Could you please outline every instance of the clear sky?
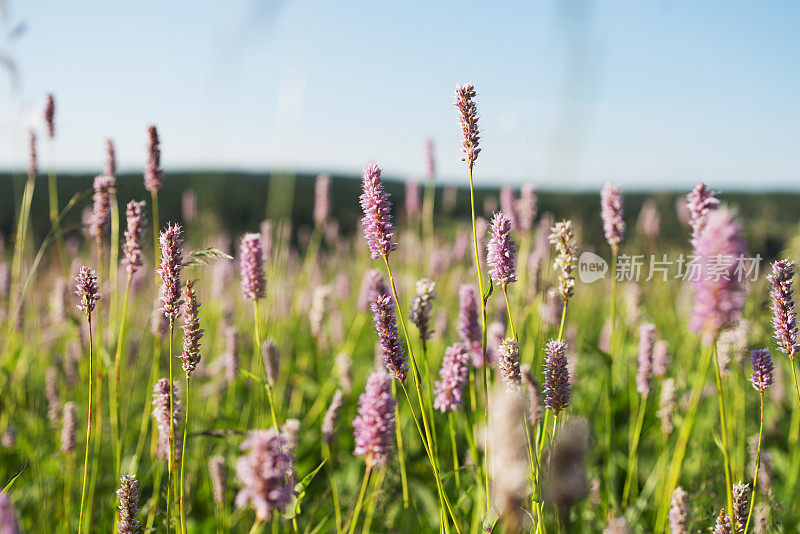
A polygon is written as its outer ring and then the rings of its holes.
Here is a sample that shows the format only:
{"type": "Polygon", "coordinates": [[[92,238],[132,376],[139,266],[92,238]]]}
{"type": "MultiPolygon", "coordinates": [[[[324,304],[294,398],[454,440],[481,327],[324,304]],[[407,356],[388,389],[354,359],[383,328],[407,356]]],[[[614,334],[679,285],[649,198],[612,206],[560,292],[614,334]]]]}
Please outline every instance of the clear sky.
{"type": "Polygon", "coordinates": [[[129,171],[143,167],[146,124],[159,124],[165,170],[184,168],[290,169],[355,173],[368,161],[378,161],[390,177],[423,176],[425,138],[433,137],[441,180],[463,180],[464,168],[459,159],[459,131],[451,94],[456,83],[472,82],[477,88],[483,151],[475,167],[478,182],[518,184],[528,180],[544,188],[596,188],[609,179],[630,188],[683,188],[701,179],[718,188],[798,188],[800,179],[800,2],[535,0],[510,2],[259,0],[118,2],[7,0],[8,17],[1,28],[0,51],[18,66],[18,89],[13,91],[8,69],[0,70],[0,153],[0,167],[21,166],[25,160],[22,127],[40,127],[45,92],[54,91],[57,101],[57,160],[62,168],[100,171],[105,136],[116,140],[121,166],[129,171]]]}

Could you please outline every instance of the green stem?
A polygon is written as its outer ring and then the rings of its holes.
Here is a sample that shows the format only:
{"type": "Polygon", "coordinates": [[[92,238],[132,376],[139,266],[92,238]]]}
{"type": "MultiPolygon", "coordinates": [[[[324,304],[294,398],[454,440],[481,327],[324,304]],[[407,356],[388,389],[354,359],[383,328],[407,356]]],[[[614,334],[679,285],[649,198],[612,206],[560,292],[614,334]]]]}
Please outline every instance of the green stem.
{"type": "Polygon", "coordinates": [[[49,204],[49,218],[56,235],[56,243],[57,251],[63,274],[67,276],[69,272],[69,265],[64,246],[64,241],[60,226],[58,201],[57,182],[57,177],[55,169],[52,163],[48,174],[49,204]]]}
{"type": "Polygon", "coordinates": [[[747,534],[751,518],[753,512],[756,494],[756,490],[760,465],[760,455],[763,431],[764,411],[764,399],[763,390],[760,393],[760,424],[758,441],[757,452],[755,462],[755,466],[753,484],[751,495],[751,500],[743,534],[747,534]]]}
{"type": "Polygon", "coordinates": [[[172,360],[173,356],[174,319],[170,318],[169,335],[169,358],[168,362],[169,374],[169,402],[170,406],[169,417],[168,457],[168,469],[166,506],[167,514],[166,519],[167,529],[171,531],[171,524],[172,520],[171,513],[171,498],[172,476],[174,453],[174,396],[172,360]]]}
{"type": "Polygon", "coordinates": [[[338,486],[335,479],[335,472],[333,464],[333,458],[330,447],[323,439],[322,447],[323,449],[323,457],[328,459],[326,468],[331,487],[332,496],[337,534],[342,534],[342,529],[341,511],[340,508],[338,486]]]}
{"type": "Polygon", "coordinates": [[[159,235],[160,229],[159,214],[158,191],[154,189],[151,192],[153,223],[154,247],[154,263],[157,264],[160,256],[159,235]]]}
{"type": "Polygon", "coordinates": [[[502,287],[505,299],[506,306],[510,329],[511,329],[512,336],[516,341],[518,338],[514,326],[507,290],[507,284],[503,283],[502,287]]]}
{"type": "Polygon", "coordinates": [[[361,485],[359,494],[350,524],[349,530],[349,534],[354,534],[357,522],[359,516],[370,475],[372,467],[371,463],[367,463],[361,485]]]}
{"type": "Polygon", "coordinates": [[[735,522],[733,511],[732,484],[731,469],[727,430],[726,414],[723,396],[721,376],[716,344],[716,340],[713,345],[713,352],[715,367],[715,375],[720,418],[723,448],[724,463],[726,483],[726,493],[729,517],[735,522]]]}
{"type": "Polygon", "coordinates": [[[457,489],[460,490],[459,458],[457,448],[456,435],[453,418],[453,413],[451,410],[448,414],[448,418],[451,442],[452,451],[453,459],[453,464],[455,481],[457,489]]]}
{"type": "Polygon", "coordinates": [[[614,368],[614,354],[616,327],[616,302],[617,282],[616,278],[617,266],[617,247],[612,245],[612,285],[610,309],[610,327],[609,352],[610,360],[608,364],[608,374],[604,389],[605,393],[605,445],[606,451],[605,466],[606,474],[604,482],[606,510],[610,506],[610,502],[612,498],[611,483],[613,475],[613,463],[611,459],[612,453],[612,399],[614,368]]]}
{"type": "Polygon", "coordinates": [[[638,451],[638,447],[641,434],[648,396],[642,395],[640,403],[638,416],[632,442],[629,448],[627,472],[623,492],[621,505],[624,510],[626,507],[634,473],[637,467],[638,451]]]}
{"type": "Polygon", "coordinates": [[[180,477],[179,502],[180,522],[182,534],[186,534],[186,527],[184,495],[184,467],[187,435],[187,431],[189,424],[189,409],[191,402],[189,396],[190,379],[188,372],[185,377],[185,386],[186,386],[184,395],[185,403],[185,415],[182,444],[182,449],[180,469],[180,477]]]}
{"type": "MultiPolygon", "coordinates": [[[[268,378],[266,375],[266,364],[263,360],[263,354],[262,356],[262,364],[264,365],[265,381],[264,381],[268,399],[268,403],[272,420],[273,428],[278,432],[278,419],[275,411],[271,386],[268,378]]],[[[258,355],[261,350],[261,338],[259,324],[258,299],[254,299],[253,302],[254,323],[256,350],[258,355]]]]}
{"type": "Polygon", "coordinates": [[[93,345],[91,311],[87,315],[89,334],[89,379],[88,383],[89,399],[85,453],[82,488],[81,495],[81,502],[79,516],[78,533],[82,532],[87,477],[89,448],[91,435],[93,404],[93,345]]]}
{"type": "MultiPolygon", "coordinates": [[[[403,504],[404,510],[408,508],[409,499],[406,467],[405,454],[402,437],[400,419],[399,404],[395,402],[395,416],[396,422],[395,427],[396,441],[398,449],[398,458],[400,466],[401,483],[402,489],[403,504]]],[[[392,394],[396,399],[397,395],[396,386],[396,381],[392,380],[392,394]]]]}
{"type": "Polygon", "coordinates": [[[121,438],[120,425],[119,387],[121,370],[120,366],[122,349],[124,344],[125,330],[130,291],[132,280],[132,276],[130,273],[127,278],[125,294],[123,304],[122,314],[119,327],[114,363],[114,380],[111,382],[113,390],[111,397],[111,408],[110,413],[112,429],[115,439],[115,447],[114,451],[115,465],[115,480],[120,478],[122,442],[121,438]]]}

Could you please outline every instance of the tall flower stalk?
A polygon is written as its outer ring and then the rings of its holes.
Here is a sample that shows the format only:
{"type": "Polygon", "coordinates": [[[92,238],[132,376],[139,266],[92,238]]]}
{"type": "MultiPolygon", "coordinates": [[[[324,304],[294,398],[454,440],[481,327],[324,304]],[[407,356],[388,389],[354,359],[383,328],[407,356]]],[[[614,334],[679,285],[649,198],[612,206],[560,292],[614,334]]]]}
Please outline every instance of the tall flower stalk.
{"type": "Polygon", "coordinates": [[[101,297],[95,272],[86,266],[82,266],[75,279],[76,283],[76,294],[79,298],[79,302],[76,307],[85,314],[88,327],[89,358],[88,391],[89,397],[88,406],[87,427],[84,462],[83,478],[81,494],[81,502],[79,516],[78,533],[82,531],[83,525],[84,507],[88,469],[89,451],[91,436],[93,408],[93,377],[94,371],[93,362],[94,358],[93,351],[92,316],[96,303],[101,297]]]}
{"type": "MultiPolygon", "coordinates": [[[[477,106],[474,100],[476,93],[473,84],[456,85],[454,104],[459,112],[459,121],[462,131],[462,160],[466,163],[469,175],[471,216],[476,273],[481,302],[482,330],[481,341],[483,365],[482,367],[483,377],[485,417],[484,422],[488,428],[489,420],[489,394],[488,387],[487,334],[486,305],[484,298],[483,282],[480,261],[480,252],[478,244],[473,174],[474,164],[481,150],[479,146],[480,136],[479,132],[477,106]]],[[[488,458],[484,454],[485,492],[486,497],[485,510],[489,509],[491,500],[490,495],[490,481],[488,469],[488,458]]]]}
{"type": "Polygon", "coordinates": [[[55,238],[58,257],[65,275],[69,270],[69,263],[65,252],[63,235],[61,231],[59,218],[58,189],[55,152],[55,103],[53,93],[48,93],[44,112],[44,116],[50,148],[50,160],[48,176],[49,219],[55,233],[55,238]]]}
{"type": "Polygon", "coordinates": [[[764,411],[764,392],[773,384],[773,363],[768,349],[757,349],[752,351],[750,360],[752,368],[752,373],[750,379],[752,386],[759,392],[760,402],[759,408],[760,421],[752,491],[751,496],[751,500],[743,533],[747,533],[755,504],[756,488],[758,481],[759,472],[761,457],[761,449],[763,433],[764,411]]]}
{"type": "Polygon", "coordinates": [[[148,128],[147,151],[147,158],[144,173],[144,182],[145,188],[151,193],[154,248],[154,257],[158,257],[159,253],[159,231],[160,225],[159,214],[158,193],[163,185],[163,172],[161,166],[161,156],[160,143],[158,131],[156,125],[150,125],[148,128]]]}
{"type": "Polygon", "coordinates": [[[787,259],[773,262],[772,273],[767,277],[771,285],[770,291],[771,305],[773,314],[772,323],[774,334],[779,350],[789,357],[792,370],[797,403],[800,408],[800,392],[794,360],[798,350],[797,337],[796,313],[794,308],[793,287],[793,280],[796,269],[796,263],[787,259]]]}
{"type": "Polygon", "coordinates": [[[11,279],[11,302],[12,322],[17,320],[17,316],[21,311],[21,289],[20,284],[23,259],[26,245],[30,212],[38,169],[36,143],[37,138],[35,132],[31,130],[29,134],[29,160],[26,180],[17,223],[12,264],[11,279]]]}
{"type": "Polygon", "coordinates": [[[637,467],[638,447],[640,438],[650,390],[650,382],[652,374],[653,353],[656,332],[654,324],[647,324],[640,327],[640,331],[637,380],[637,390],[640,395],[640,400],[637,419],[632,441],[629,446],[628,463],[621,504],[623,509],[627,504],[633,477],[637,467]]]}
{"type": "Polygon", "coordinates": [[[508,284],[516,281],[516,246],[510,234],[512,227],[512,220],[502,212],[496,212],[492,220],[491,227],[491,238],[488,244],[487,257],[487,263],[490,268],[489,273],[493,280],[501,286],[504,294],[508,317],[512,335],[517,340],[517,336],[514,326],[508,294],[508,284]]]}

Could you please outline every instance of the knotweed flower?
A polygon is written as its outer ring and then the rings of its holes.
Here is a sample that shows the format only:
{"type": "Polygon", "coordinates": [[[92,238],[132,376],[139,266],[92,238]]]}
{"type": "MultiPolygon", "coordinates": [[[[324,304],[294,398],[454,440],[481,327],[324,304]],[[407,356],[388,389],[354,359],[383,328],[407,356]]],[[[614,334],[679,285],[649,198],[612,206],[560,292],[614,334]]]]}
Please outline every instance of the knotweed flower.
{"type": "Polygon", "coordinates": [[[106,158],[103,175],[112,177],[116,182],[117,175],[117,171],[116,156],[115,147],[113,142],[110,138],[106,140],[106,158]]]}
{"type": "Polygon", "coordinates": [[[263,264],[264,260],[260,234],[250,233],[242,237],[240,248],[240,259],[241,289],[244,297],[253,300],[263,298],[265,289],[265,277],[263,264]]]}
{"type": "Polygon", "coordinates": [[[603,532],[603,534],[630,534],[631,532],[629,525],[627,521],[624,517],[613,517],[609,519],[603,532]]]}
{"type": "Polygon", "coordinates": [[[116,493],[120,503],[118,507],[119,513],[119,519],[117,523],[117,532],[120,534],[139,534],[141,526],[137,519],[138,513],[138,481],[134,475],[123,475],[120,480],[120,487],[116,493]]]}
{"type": "Polygon", "coordinates": [[[797,343],[797,335],[796,314],[794,308],[793,290],[792,285],[796,266],[795,262],[785,259],[773,263],[772,272],[767,278],[771,285],[770,292],[773,313],[772,324],[774,331],[774,336],[778,343],[779,350],[789,356],[793,362],[799,347],[797,343]]]}
{"type": "Polygon", "coordinates": [[[115,186],[115,181],[113,177],[101,175],[94,179],[93,209],[90,227],[90,235],[100,242],[108,228],[111,205],[110,195],[115,186]]]}
{"type": "Polygon", "coordinates": [[[97,301],[101,299],[96,275],[94,270],[82,265],[79,270],[78,274],[75,278],[76,286],[75,294],[79,297],[79,302],[76,306],[77,310],[85,312],[89,317],[94,310],[97,301]]]}
{"type": "Polygon", "coordinates": [[[695,252],[701,266],[699,279],[695,283],[695,293],[690,326],[694,332],[702,334],[704,342],[708,345],[714,342],[721,330],[739,318],[744,306],[744,294],[742,274],[736,266],[746,254],[740,226],[730,210],[722,209],[713,212],[706,218],[702,232],[695,242],[695,252]]]}
{"type": "Polygon", "coordinates": [[[328,218],[330,207],[330,184],[331,180],[329,174],[321,174],[316,178],[315,187],[315,199],[313,211],[313,217],[315,224],[319,226],[324,225],[328,218]]]}
{"type": "Polygon", "coordinates": [[[529,403],[529,420],[532,426],[535,426],[540,419],[542,410],[541,391],[541,386],[529,365],[523,364],[520,368],[521,375],[527,388],[529,403]]]}
{"type": "Polygon", "coordinates": [[[406,182],[405,195],[405,207],[407,218],[414,218],[420,214],[420,197],[419,184],[414,180],[409,180],[406,182]]]}
{"type": "Polygon", "coordinates": [[[752,351],[750,360],[753,371],[751,375],[750,380],[754,388],[762,394],[773,382],[773,363],[768,349],[757,349],[752,351]]]}
{"type": "Polygon", "coordinates": [[[732,486],[733,510],[733,527],[737,534],[743,534],[745,531],[745,525],[749,511],[749,499],[751,491],[749,484],[741,482],[732,486]]]}
{"type": "Polygon", "coordinates": [[[393,301],[389,296],[379,298],[372,304],[373,318],[382,352],[383,361],[391,375],[401,382],[405,381],[407,374],[407,362],[399,339],[399,335],[396,324],[395,310],[393,301]]]}
{"type": "Polygon", "coordinates": [[[28,173],[28,177],[33,177],[37,175],[38,171],[38,164],[37,155],[36,140],[37,140],[35,132],[31,129],[29,132],[29,158],[28,173]]]}
{"type": "Polygon", "coordinates": [[[500,344],[497,353],[498,370],[509,391],[518,391],[522,389],[521,375],[519,357],[519,342],[511,338],[506,338],[500,344]]]}
{"type": "Polygon", "coordinates": [[[733,534],[730,519],[727,513],[726,514],[723,508],[718,515],[716,519],[714,527],[713,534],[733,534]]]}
{"type": "Polygon", "coordinates": [[[488,423],[487,436],[491,466],[492,499],[497,511],[509,524],[509,532],[522,532],[521,525],[524,520],[522,508],[528,493],[528,458],[525,446],[525,439],[523,430],[525,405],[523,395],[506,391],[505,388],[497,388],[493,391],[488,423]]]}
{"type": "Polygon", "coordinates": [[[300,421],[293,418],[291,418],[286,420],[281,429],[281,432],[286,440],[284,448],[285,452],[293,456],[297,445],[300,428],[300,421]]]}
{"type": "Polygon", "coordinates": [[[518,205],[518,209],[520,220],[520,229],[525,232],[529,232],[533,227],[538,209],[538,199],[535,187],[531,184],[524,184],[521,189],[520,198],[518,205]]]}
{"type": "Polygon", "coordinates": [[[545,406],[551,409],[556,416],[562,410],[569,406],[570,394],[570,382],[566,352],[567,345],[562,340],[551,340],[546,345],[545,349],[546,353],[544,377],[544,386],[545,406]]]}
{"type": "Polygon", "coordinates": [[[198,300],[194,286],[195,280],[188,280],[186,283],[186,299],[183,330],[184,334],[183,339],[183,349],[182,353],[179,357],[182,362],[182,366],[188,378],[194,371],[200,360],[200,341],[203,336],[204,330],[200,328],[199,314],[200,304],[198,300]]]}
{"type": "Polygon", "coordinates": [[[624,237],[625,233],[625,224],[623,219],[622,204],[622,199],[619,186],[607,182],[601,192],[601,217],[603,221],[605,238],[614,252],[618,250],[619,244],[624,237]]]}
{"type": "Polygon", "coordinates": [[[514,190],[508,186],[501,187],[500,196],[500,210],[506,215],[510,222],[510,228],[515,231],[519,231],[521,227],[520,216],[517,207],[517,202],[514,195],[514,190]]]}
{"type": "Polygon", "coordinates": [[[362,311],[370,311],[372,303],[380,296],[389,296],[390,294],[379,271],[372,269],[365,273],[360,290],[358,300],[358,308],[362,311]]]}
{"type": "MultiPolygon", "coordinates": [[[[154,406],[153,413],[158,430],[158,443],[157,452],[159,459],[168,460],[169,456],[170,426],[170,387],[168,379],[162,378],[157,381],[154,388],[152,405],[154,406]]],[[[181,458],[181,449],[182,439],[178,430],[183,422],[183,413],[179,390],[177,382],[172,385],[173,403],[173,424],[175,431],[173,461],[179,462],[181,458]]]]}
{"type": "Polygon", "coordinates": [[[462,343],[456,343],[446,349],[439,374],[441,379],[434,383],[434,407],[443,413],[455,411],[459,411],[462,404],[464,390],[468,381],[469,351],[466,345],[462,343]]]}
{"type": "Polygon", "coordinates": [[[146,189],[152,193],[157,193],[161,188],[163,184],[163,172],[161,168],[161,156],[159,136],[155,125],[148,126],[148,140],[147,147],[148,155],[144,175],[144,184],[146,189]]]}
{"type": "Polygon", "coordinates": [[[268,339],[263,342],[261,348],[262,359],[264,364],[268,382],[271,387],[274,387],[277,380],[279,368],[280,354],[278,347],[272,339],[268,339]]]}
{"type": "Polygon", "coordinates": [[[395,229],[392,223],[390,195],[384,191],[381,176],[381,170],[377,165],[373,164],[366,167],[362,172],[363,179],[362,184],[363,192],[360,197],[360,204],[364,214],[362,222],[366,239],[371,252],[371,259],[388,258],[389,252],[397,249],[393,239],[395,229]]]}
{"type": "Polygon", "coordinates": [[[480,135],[479,137],[477,106],[473,99],[476,95],[473,85],[469,84],[464,85],[457,85],[455,89],[455,100],[454,105],[458,108],[460,116],[459,119],[462,131],[463,138],[462,142],[463,146],[462,151],[464,154],[461,161],[465,161],[471,170],[481,150],[479,146],[480,135]]]}
{"type": "Polygon", "coordinates": [[[692,230],[691,242],[695,246],[695,242],[700,236],[705,228],[706,220],[710,213],[716,210],[720,202],[716,197],[716,191],[707,189],[705,185],[701,182],[694,187],[690,193],[686,197],[689,214],[689,224],[692,230]]]}
{"type": "Polygon", "coordinates": [[[643,205],[637,220],[637,229],[642,236],[651,240],[656,238],[660,233],[660,215],[656,204],[653,199],[648,199],[643,205]]]}
{"type": "Polygon", "coordinates": [[[416,292],[411,301],[409,316],[412,323],[416,326],[419,331],[420,337],[424,343],[429,339],[433,331],[430,327],[430,319],[433,302],[436,297],[435,284],[431,279],[423,278],[416,282],[416,292]]]}
{"type": "Polygon", "coordinates": [[[551,233],[549,237],[550,243],[555,246],[557,254],[554,264],[554,269],[558,272],[559,278],[559,290],[564,300],[565,300],[573,295],[575,283],[574,272],[577,262],[577,254],[578,248],[575,239],[573,227],[571,221],[563,221],[558,223],[551,229],[551,233]]]}
{"type": "Polygon", "coordinates": [[[670,529],[671,534],[688,534],[686,523],[688,519],[688,507],[686,501],[687,494],[679,485],[672,493],[669,515],[670,529]]]}
{"type": "Polygon", "coordinates": [[[292,483],[294,467],[294,458],[285,451],[286,438],[274,429],[251,431],[240,447],[244,451],[250,451],[238,459],[236,466],[237,477],[242,487],[236,497],[236,507],[242,507],[250,503],[255,510],[257,520],[263,522],[268,521],[273,511],[283,512],[291,500],[293,493],[292,483]]]}
{"type": "Polygon", "coordinates": [[[460,340],[470,348],[473,366],[478,367],[483,366],[482,341],[482,332],[478,317],[478,298],[477,293],[473,287],[468,285],[461,285],[459,292],[459,298],[460,302],[458,332],[460,340]]]}
{"type": "Polygon", "coordinates": [[[323,327],[323,321],[325,317],[328,306],[328,302],[332,291],[331,287],[326,285],[314,288],[311,305],[309,311],[309,319],[312,335],[318,342],[321,338],[323,327]]]}
{"type": "Polygon", "coordinates": [[[126,210],[127,228],[124,233],[125,239],[123,247],[127,272],[131,278],[142,265],[142,235],[144,220],[144,202],[129,201],[126,210]]]}
{"type": "Polygon", "coordinates": [[[48,93],[46,97],[46,104],[44,112],[44,117],[46,125],[48,135],[52,140],[55,135],[55,126],[54,122],[55,108],[54,97],[52,93],[48,93]]]}
{"type": "Polygon", "coordinates": [[[661,420],[662,431],[669,436],[674,429],[672,417],[674,412],[676,391],[674,379],[670,378],[663,381],[661,387],[659,409],[656,416],[661,420]]]}
{"type": "Polygon", "coordinates": [[[426,171],[428,180],[434,180],[435,176],[435,172],[436,166],[435,166],[434,143],[432,138],[427,138],[425,145],[425,151],[426,171]]]}
{"type": "Polygon", "coordinates": [[[175,320],[179,317],[182,303],[180,274],[183,266],[183,260],[181,246],[183,242],[181,235],[181,227],[176,224],[168,224],[166,229],[160,233],[161,268],[157,271],[161,279],[160,299],[162,312],[169,321],[171,330],[174,325],[175,320]]]}
{"type": "Polygon", "coordinates": [[[516,263],[516,254],[517,250],[514,242],[510,235],[510,231],[512,226],[511,220],[502,212],[496,212],[492,220],[491,229],[491,238],[488,244],[487,264],[491,267],[489,272],[495,282],[501,285],[504,289],[508,283],[516,281],[516,275],[515,271],[516,263]]]}
{"type": "Polygon", "coordinates": [[[639,332],[640,337],[639,344],[637,382],[637,390],[642,396],[647,397],[650,392],[650,383],[652,375],[653,359],[653,352],[656,330],[655,325],[651,324],[641,325],[639,332]]]}
{"type": "Polygon", "coordinates": [[[326,444],[330,445],[335,440],[336,429],[343,404],[343,394],[341,390],[337,390],[334,395],[324,416],[321,429],[323,440],[326,444]]]}
{"type": "Polygon", "coordinates": [[[669,352],[669,348],[667,342],[663,340],[657,340],[653,349],[652,371],[654,376],[661,377],[666,376],[672,361],[672,357],[669,352]]]}
{"type": "Polygon", "coordinates": [[[63,406],[61,441],[61,451],[66,454],[67,454],[73,451],[75,447],[76,413],[76,407],[73,401],[69,401],[63,406]]]}
{"type": "Polygon", "coordinates": [[[11,424],[8,424],[6,430],[0,438],[0,445],[5,448],[14,448],[16,444],[16,438],[17,436],[15,427],[11,424]]]}
{"type": "Polygon", "coordinates": [[[48,405],[48,419],[52,422],[57,422],[61,411],[59,395],[58,396],[57,373],[57,369],[52,366],[47,368],[45,376],[45,395],[48,405]]]}
{"type": "Polygon", "coordinates": [[[217,455],[210,458],[208,462],[209,472],[212,484],[212,496],[214,501],[218,506],[222,506],[225,500],[226,484],[225,461],[223,457],[217,455]]]}
{"type": "Polygon", "coordinates": [[[365,391],[359,396],[358,414],[353,421],[355,443],[354,456],[365,456],[365,460],[368,466],[384,465],[392,454],[393,441],[395,429],[395,410],[396,402],[391,392],[391,378],[387,375],[372,373],[367,380],[365,391]]]}
{"type": "Polygon", "coordinates": [[[229,385],[235,382],[239,372],[239,329],[234,326],[230,326],[225,329],[225,349],[223,355],[223,359],[225,370],[226,378],[229,385]]]}
{"type": "Polygon", "coordinates": [[[16,510],[13,505],[10,498],[6,492],[0,492],[0,531],[4,534],[21,534],[22,532],[16,510]]]}

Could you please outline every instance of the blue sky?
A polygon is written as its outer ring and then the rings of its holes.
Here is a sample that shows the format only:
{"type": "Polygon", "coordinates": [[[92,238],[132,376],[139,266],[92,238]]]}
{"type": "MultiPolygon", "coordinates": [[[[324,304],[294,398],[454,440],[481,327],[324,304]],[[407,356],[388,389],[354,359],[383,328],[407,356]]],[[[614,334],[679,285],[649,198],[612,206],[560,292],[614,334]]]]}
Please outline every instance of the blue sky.
{"type": "Polygon", "coordinates": [[[57,141],[54,154],[62,169],[101,170],[105,136],[116,139],[121,167],[131,170],[143,167],[146,125],[154,121],[161,128],[164,168],[290,169],[355,173],[368,161],[378,161],[390,177],[423,176],[425,138],[433,137],[441,180],[463,180],[457,121],[451,102],[455,83],[472,82],[477,87],[483,150],[475,168],[481,182],[518,184],[528,180],[544,188],[594,188],[609,180],[630,188],[684,188],[702,179],[718,188],[797,188],[800,165],[800,58],[800,2],[593,2],[589,0],[505,2],[350,2],[225,0],[109,2],[7,1],[10,16],[1,33],[24,21],[27,30],[19,39],[0,38],[0,47],[19,64],[20,91],[11,91],[8,72],[0,70],[0,95],[8,104],[0,108],[0,167],[22,166],[25,156],[20,134],[26,126],[40,127],[45,92],[53,91],[57,99],[57,141]]]}

